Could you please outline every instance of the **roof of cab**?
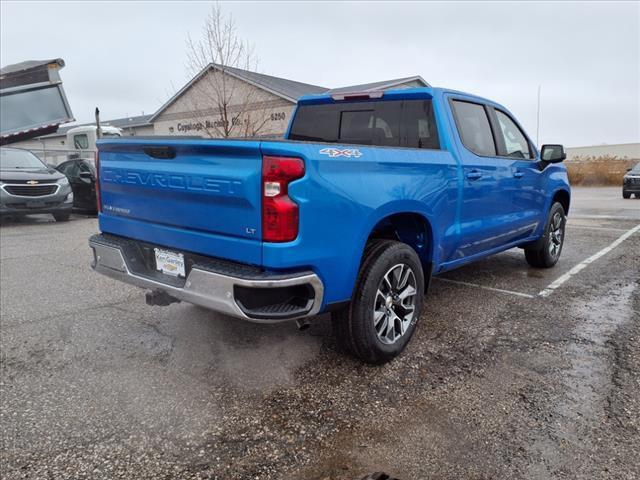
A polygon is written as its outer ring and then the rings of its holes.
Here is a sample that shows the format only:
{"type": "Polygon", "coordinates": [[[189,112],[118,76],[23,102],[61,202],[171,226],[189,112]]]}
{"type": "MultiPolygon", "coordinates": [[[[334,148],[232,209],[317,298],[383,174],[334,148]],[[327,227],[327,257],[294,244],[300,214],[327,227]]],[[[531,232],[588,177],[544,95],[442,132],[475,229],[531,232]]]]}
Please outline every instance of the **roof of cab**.
{"type": "Polygon", "coordinates": [[[449,94],[483,102],[488,104],[499,105],[495,102],[475,95],[450,89],[435,87],[416,87],[403,89],[376,91],[369,91],[360,93],[356,92],[349,92],[346,98],[336,98],[331,92],[327,93],[302,96],[298,101],[299,104],[320,104],[331,103],[354,100],[365,100],[367,95],[372,100],[393,100],[427,98],[433,98],[442,94],[449,94]]]}

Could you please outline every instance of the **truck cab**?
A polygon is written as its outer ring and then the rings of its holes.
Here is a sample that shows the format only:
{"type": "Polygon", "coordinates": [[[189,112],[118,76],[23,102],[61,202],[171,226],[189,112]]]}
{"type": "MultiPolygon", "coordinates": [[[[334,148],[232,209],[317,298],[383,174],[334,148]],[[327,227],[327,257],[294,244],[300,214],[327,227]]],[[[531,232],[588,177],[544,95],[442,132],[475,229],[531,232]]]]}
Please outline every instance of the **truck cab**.
{"type": "MultiPolygon", "coordinates": [[[[79,126],[68,130],[66,134],[66,144],[71,148],[79,151],[80,152],[91,152],[91,157],[93,157],[93,153],[96,149],[96,143],[98,139],[97,126],[93,125],[89,125],[87,126],[79,126]]],[[[119,138],[123,136],[122,130],[116,127],[102,124],[101,129],[102,138],[119,138]]]]}

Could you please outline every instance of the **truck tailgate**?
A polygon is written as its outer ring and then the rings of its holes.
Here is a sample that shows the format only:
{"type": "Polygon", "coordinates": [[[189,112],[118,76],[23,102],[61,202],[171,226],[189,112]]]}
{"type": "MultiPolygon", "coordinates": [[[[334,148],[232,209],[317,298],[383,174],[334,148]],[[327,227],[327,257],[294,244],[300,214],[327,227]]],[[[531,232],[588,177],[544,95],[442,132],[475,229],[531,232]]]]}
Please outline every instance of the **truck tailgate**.
{"type": "Polygon", "coordinates": [[[144,139],[101,140],[98,145],[100,161],[100,180],[102,209],[100,225],[102,231],[155,243],[187,251],[192,251],[217,257],[261,264],[261,160],[260,141],[201,140],[197,139],[156,140],[144,139]]]}

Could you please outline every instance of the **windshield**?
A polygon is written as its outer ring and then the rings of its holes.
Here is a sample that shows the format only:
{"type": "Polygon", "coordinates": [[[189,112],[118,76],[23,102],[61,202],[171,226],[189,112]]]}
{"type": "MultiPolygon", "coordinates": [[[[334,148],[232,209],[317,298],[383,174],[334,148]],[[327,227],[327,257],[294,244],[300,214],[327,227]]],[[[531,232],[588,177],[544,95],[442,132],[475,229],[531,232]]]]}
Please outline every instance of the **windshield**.
{"type": "Polygon", "coordinates": [[[30,152],[25,150],[2,148],[0,151],[0,169],[15,169],[20,168],[29,169],[46,167],[37,156],[30,152]]]}
{"type": "Polygon", "coordinates": [[[632,168],[631,173],[638,174],[640,174],[640,163],[638,163],[632,168]]]}

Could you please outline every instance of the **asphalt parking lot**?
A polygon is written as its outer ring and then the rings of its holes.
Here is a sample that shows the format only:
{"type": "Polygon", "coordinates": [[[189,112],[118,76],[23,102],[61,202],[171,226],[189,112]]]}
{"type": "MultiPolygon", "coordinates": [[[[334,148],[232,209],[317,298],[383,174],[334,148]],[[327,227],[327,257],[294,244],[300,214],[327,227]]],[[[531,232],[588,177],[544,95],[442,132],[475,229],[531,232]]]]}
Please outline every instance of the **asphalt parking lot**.
{"type": "Polygon", "coordinates": [[[87,237],[98,229],[95,218],[75,216],[70,223],[55,223],[39,217],[0,226],[0,303],[2,478],[65,478],[358,479],[369,472],[384,471],[403,480],[432,479],[634,479],[640,477],[640,234],[640,200],[622,200],[619,188],[575,189],[563,254],[555,269],[540,271],[528,267],[520,250],[509,251],[435,279],[416,333],[405,354],[385,367],[366,366],[337,353],[327,316],[318,317],[307,332],[298,332],[292,324],[267,326],[245,323],[182,303],[164,307],[145,306],[143,292],[91,272],[87,237]]]}

